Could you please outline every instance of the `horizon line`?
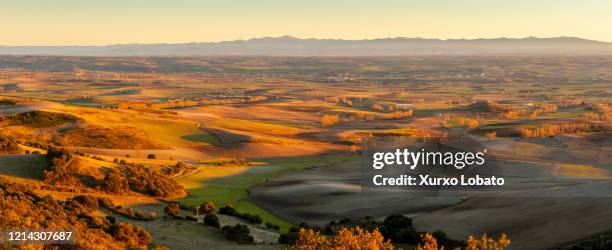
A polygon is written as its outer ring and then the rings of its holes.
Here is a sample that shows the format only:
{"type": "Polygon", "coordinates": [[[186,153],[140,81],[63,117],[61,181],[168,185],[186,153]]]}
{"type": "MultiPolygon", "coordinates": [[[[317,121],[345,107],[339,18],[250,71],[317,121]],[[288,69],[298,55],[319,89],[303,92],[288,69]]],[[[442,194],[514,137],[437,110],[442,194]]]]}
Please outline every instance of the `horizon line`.
{"type": "Polygon", "coordinates": [[[283,35],[279,36],[268,36],[254,37],[246,39],[220,40],[221,41],[202,41],[180,42],[141,42],[123,43],[101,44],[92,44],[88,45],[80,44],[71,44],[49,45],[40,44],[38,45],[12,45],[0,44],[0,47],[105,47],[118,46],[141,45],[173,45],[196,44],[210,44],[230,42],[244,42],[263,39],[285,39],[308,40],[318,40],[341,41],[370,41],[394,39],[417,39],[428,40],[451,41],[485,40],[507,39],[512,40],[539,39],[556,39],[561,38],[578,39],[588,41],[606,43],[612,44],[612,41],[607,41],[585,38],[577,36],[549,36],[543,37],[533,36],[511,37],[502,36],[500,37],[485,38],[481,37],[477,38],[442,38],[416,37],[401,36],[372,38],[353,39],[333,38],[317,38],[313,37],[307,38],[302,38],[290,35],[283,35]]]}

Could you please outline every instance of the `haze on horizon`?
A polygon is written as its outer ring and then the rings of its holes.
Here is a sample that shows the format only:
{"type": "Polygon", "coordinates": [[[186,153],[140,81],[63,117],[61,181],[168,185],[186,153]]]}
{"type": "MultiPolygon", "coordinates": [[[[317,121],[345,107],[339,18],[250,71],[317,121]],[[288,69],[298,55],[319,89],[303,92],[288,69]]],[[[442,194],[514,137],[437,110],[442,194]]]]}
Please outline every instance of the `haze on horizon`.
{"type": "Polygon", "coordinates": [[[0,11],[0,22],[4,24],[0,38],[0,45],[99,45],[141,43],[178,43],[222,41],[289,35],[302,38],[365,39],[396,37],[417,37],[447,39],[463,39],[508,37],[512,38],[569,36],[611,42],[612,34],[608,29],[612,24],[612,2],[601,0],[581,1],[559,0],[530,1],[526,0],[502,1],[472,0],[459,1],[447,0],[416,1],[386,0],[314,0],[301,2],[276,0],[245,1],[233,0],[182,0],[174,1],[152,0],[117,0],[95,1],[61,0],[52,1],[38,0],[5,0],[0,11]]]}

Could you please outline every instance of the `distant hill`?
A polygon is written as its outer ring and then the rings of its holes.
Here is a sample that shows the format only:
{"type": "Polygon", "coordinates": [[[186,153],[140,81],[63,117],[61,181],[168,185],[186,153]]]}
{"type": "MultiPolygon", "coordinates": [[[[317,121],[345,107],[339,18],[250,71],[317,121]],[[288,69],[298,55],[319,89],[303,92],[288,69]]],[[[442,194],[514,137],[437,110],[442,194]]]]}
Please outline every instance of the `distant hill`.
{"type": "Polygon", "coordinates": [[[447,40],[416,38],[390,38],[366,40],[308,39],[302,39],[289,36],[270,37],[231,41],[173,44],[130,44],[99,46],[0,46],[0,55],[64,55],[87,56],[219,56],[223,55],[246,56],[382,56],[405,55],[520,55],[524,54],[545,55],[559,54],[576,55],[591,55],[612,54],[612,43],[569,37],[540,38],[532,37],[516,39],[512,38],[478,39],[451,39],[447,40]]]}

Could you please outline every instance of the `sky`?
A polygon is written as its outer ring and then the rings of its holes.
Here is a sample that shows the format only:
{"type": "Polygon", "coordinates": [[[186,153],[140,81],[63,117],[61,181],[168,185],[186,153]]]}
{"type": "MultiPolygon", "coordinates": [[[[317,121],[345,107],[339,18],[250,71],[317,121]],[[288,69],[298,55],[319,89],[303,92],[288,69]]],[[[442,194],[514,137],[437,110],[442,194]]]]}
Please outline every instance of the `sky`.
{"type": "Polygon", "coordinates": [[[469,39],[506,37],[519,38],[531,36],[542,37],[570,36],[612,42],[612,1],[607,0],[420,0],[231,0],[5,0],[0,0],[0,45],[95,45],[141,43],[170,43],[209,42],[289,35],[302,38],[365,39],[392,37],[416,37],[450,39],[464,38],[469,39]]]}

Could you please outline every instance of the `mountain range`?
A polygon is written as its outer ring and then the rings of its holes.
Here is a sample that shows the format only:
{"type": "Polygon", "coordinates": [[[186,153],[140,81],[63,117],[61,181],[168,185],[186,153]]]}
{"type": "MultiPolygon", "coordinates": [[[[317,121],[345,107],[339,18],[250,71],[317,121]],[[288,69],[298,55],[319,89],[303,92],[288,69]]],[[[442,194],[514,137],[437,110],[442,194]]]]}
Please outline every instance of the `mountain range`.
{"type": "Polygon", "coordinates": [[[534,37],[518,38],[468,39],[441,39],[407,38],[403,37],[362,40],[322,39],[303,39],[287,36],[216,42],[181,43],[177,44],[125,44],[98,46],[0,46],[0,55],[56,55],[79,56],[223,56],[227,55],[234,56],[391,56],[414,55],[556,55],[560,54],[569,55],[593,55],[612,54],[612,43],[572,37],[563,37],[541,38],[534,37]]]}

